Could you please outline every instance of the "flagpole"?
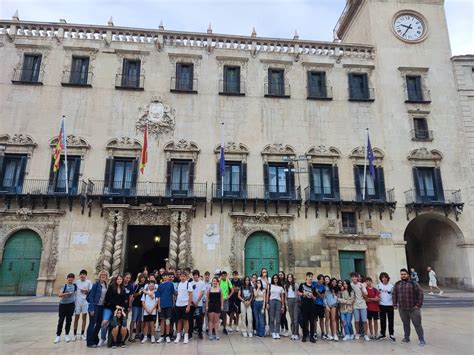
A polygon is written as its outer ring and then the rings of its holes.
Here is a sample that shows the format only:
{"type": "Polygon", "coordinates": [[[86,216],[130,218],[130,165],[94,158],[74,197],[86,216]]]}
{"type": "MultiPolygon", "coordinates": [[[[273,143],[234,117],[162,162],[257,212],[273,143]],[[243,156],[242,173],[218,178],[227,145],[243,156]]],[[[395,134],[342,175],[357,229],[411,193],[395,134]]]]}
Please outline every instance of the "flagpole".
{"type": "Polygon", "coordinates": [[[70,193],[69,192],[69,186],[68,188],[69,183],[68,170],[67,151],[67,139],[66,130],[65,119],[65,115],[62,116],[64,130],[63,131],[63,137],[62,137],[64,144],[64,165],[65,169],[66,187],[66,194],[70,193]]]}
{"type": "Polygon", "coordinates": [[[366,186],[367,160],[368,133],[369,128],[366,128],[366,133],[364,151],[364,166],[363,179],[363,183],[362,200],[365,201],[366,186]]]}
{"type": "MultiPolygon", "coordinates": [[[[223,156],[222,151],[225,149],[224,144],[225,146],[224,139],[224,122],[222,119],[221,126],[221,150],[220,159],[223,159],[223,156]]],[[[223,197],[224,193],[224,184],[225,166],[225,161],[224,163],[224,175],[222,171],[221,172],[221,197],[223,197]]],[[[219,168],[220,170],[223,163],[220,160],[219,165],[220,165],[219,168]]]]}

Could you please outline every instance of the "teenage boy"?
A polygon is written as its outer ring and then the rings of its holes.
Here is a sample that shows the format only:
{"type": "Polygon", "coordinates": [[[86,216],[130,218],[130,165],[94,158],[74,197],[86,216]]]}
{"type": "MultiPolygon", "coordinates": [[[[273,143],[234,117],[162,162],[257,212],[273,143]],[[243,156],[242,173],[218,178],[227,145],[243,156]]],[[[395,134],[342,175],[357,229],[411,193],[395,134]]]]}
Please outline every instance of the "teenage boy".
{"type": "Polygon", "coordinates": [[[68,342],[71,340],[69,336],[70,329],[75,308],[75,295],[77,287],[74,283],[75,276],[72,272],[67,275],[67,283],[60,287],[58,294],[60,298],[59,309],[58,313],[59,317],[57,327],[56,337],[53,343],[59,343],[61,338],[61,334],[64,322],[66,319],[65,332],[65,341],[68,342]]]}
{"type": "Polygon", "coordinates": [[[203,309],[204,313],[203,324],[203,329],[205,330],[206,334],[208,333],[208,329],[207,324],[208,326],[208,321],[206,309],[206,304],[207,300],[206,297],[208,292],[211,287],[210,271],[206,271],[204,275],[204,281],[205,287],[203,299],[203,309]]]}
{"type": "Polygon", "coordinates": [[[149,336],[151,336],[151,342],[155,344],[155,324],[156,320],[157,298],[155,294],[156,288],[156,284],[154,280],[150,280],[148,283],[148,290],[143,292],[142,298],[141,298],[143,310],[143,334],[144,336],[141,342],[143,344],[147,342],[149,336]]]}
{"type": "Polygon", "coordinates": [[[227,273],[226,271],[222,271],[220,276],[220,280],[219,285],[222,292],[223,302],[223,309],[221,317],[222,317],[223,332],[224,334],[228,334],[226,327],[227,321],[227,314],[229,311],[229,298],[233,296],[234,291],[231,283],[227,278],[227,273]]]}
{"type": "Polygon", "coordinates": [[[315,332],[315,320],[314,303],[317,297],[317,291],[312,282],[313,274],[311,271],[306,273],[305,283],[301,283],[298,290],[298,294],[300,297],[301,303],[300,307],[302,316],[302,323],[303,335],[302,342],[306,342],[308,335],[312,343],[316,343],[315,332]],[[308,322],[309,324],[309,333],[308,330],[308,322]]]}
{"type": "Polygon", "coordinates": [[[174,286],[171,280],[175,275],[165,272],[161,275],[162,279],[162,283],[158,287],[157,293],[158,303],[157,307],[161,324],[160,325],[161,332],[160,337],[157,342],[161,343],[166,340],[167,344],[171,342],[170,335],[171,337],[171,319],[173,306],[174,290],[174,286]]]}
{"type": "Polygon", "coordinates": [[[367,295],[366,301],[367,305],[367,311],[368,325],[371,339],[376,339],[378,332],[378,324],[380,308],[379,305],[379,292],[377,288],[373,287],[373,282],[370,277],[366,277],[365,281],[366,285],[367,295]]]}
{"type": "Polygon", "coordinates": [[[181,339],[181,331],[184,331],[184,339],[183,343],[186,344],[189,342],[189,314],[191,310],[192,298],[192,286],[189,281],[187,273],[184,270],[180,275],[180,281],[177,287],[176,308],[177,334],[175,341],[175,343],[179,343],[181,339]]]}
{"type": "Polygon", "coordinates": [[[316,291],[317,296],[313,304],[313,309],[314,317],[313,321],[314,325],[314,337],[317,341],[317,321],[319,318],[319,322],[321,331],[321,338],[326,341],[328,338],[325,332],[325,324],[324,320],[325,312],[324,301],[326,288],[324,284],[324,275],[320,274],[317,277],[317,281],[311,281],[316,291]]]}
{"type": "Polygon", "coordinates": [[[239,277],[238,271],[233,271],[232,275],[234,275],[230,281],[232,285],[233,290],[232,295],[229,299],[229,332],[235,331],[238,332],[240,331],[239,328],[240,304],[240,300],[238,298],[238,293],[242,285],[242,283],[239,277]],[[232,321],[234,321],[234,328],[232,328],[232,321]]]}
{"type": "Polygon", "coordinates": [[[203,280],[200,279],[200,274],[199,270],[193,270],[193,281],[191,282],[192,288],[192,304],[191,308],[192,318],[189,329],[189,333],[193,332],[192,326],[194,318],[196,321],[196,325],[199,339],[203,339],[203,333],[202,335],[203,327],[203,303],[205,288],[206,286],[203,280]]]}
{"type": "Polygon", "coordinates": [[[359,281],[359,274],[355,272],[351,272],[350,276],[351,278],[351,286],[354,292],[355,297],[354,304],[354,314],[355,334],[356,332],[355,338],[357,341],[360,337],[360,322],[362,322],[364,335],[364,339],[367,341],[371,340],[367,334],[367,305],[365,299],[367,296],[367,291],[365,285],[359,281]]]}
{"type": "Polygon", "coordinates": [[[75,296],[75,307],[74,332],[73,341],[77,341],[77,330],[80,316],[82,315],[82,319],[81,336],[82,340],[86,340],[85,329],[86,324],[87,320],[88,308],[88,303],[86,299],[87,295],[92,287],[92,282],[87,279],[87,271],[83,269],[80,271],[79,276],[80,279],[75,281],[76,288],[77,290],[75,296]]]}

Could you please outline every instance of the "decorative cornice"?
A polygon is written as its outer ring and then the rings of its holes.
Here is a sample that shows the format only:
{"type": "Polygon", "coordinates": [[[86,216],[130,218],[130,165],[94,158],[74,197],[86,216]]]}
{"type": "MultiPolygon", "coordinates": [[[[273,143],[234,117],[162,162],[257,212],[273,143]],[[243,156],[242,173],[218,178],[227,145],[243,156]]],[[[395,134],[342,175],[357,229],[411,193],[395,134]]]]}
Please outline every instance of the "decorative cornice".
{"type": "Polygon", "coordinates": [[[38,144],[34,141],[32,137],[26,134],[17,133],[12,136],[11,136],[7,134],[0,135],[0,144],[3,144],[9,146],[23,146],[36,147],[37,145],[38,144]]]}
{"type": "Polygon", "coordinates": [[[407,158],[408,160],[429,161],[439,161],[443,159],[443,156],[441,152],[437,150],[434,150],[428,151],[428,149],[423,147],[422,148],[416,149],[411,151],[407,158]]]}
{"type": "Polygon", "coordinates": [[[164,149],[164,151],[173,152],[194,152],[196,153],[200,151],[199,147],[198,146],[195,142],[184,140],[186,139],[180,139],[179,141],[175,142],[176,141],[171,141],[165,144],[164,149]]]}
{"type": "MultiPolygon", "coordinates": [[[[364,146],[360,146],[353,149],[350,154],[349,157],[355,159],[364,159],[365,157],[365,148],[364,146]]],[[[380,148],[373,147],[373,152],[376,160],[377,159],[383,159],[385,154],[384,153],[380,148]]]]}
{"type": "MultiPolygon", "coordinates": [[[[66,139],[66,145],[69,149],[69,147],[86,149],[90,149],[90,146],[88,142],[82,137],[73,135],[74,134],[69,134],[66,139]]],[[[50,143],[49,143],[51,147],[55,147],[57,143],[58,137],[52,137],[54,138],[50,139],[50,143]]]]}
{"type": "Polygon", "coordinates": [[[123,136],[122,137],[114,138],[108,141],[106,145],[106,149],[109,150],[141,150],[141,143],[137,140],[129,137],[123,136]]]}
{"type": "Polygon", "coordinates": [[[332,146],[328,147],[326,147],[326,146],[322,144],[318,146],[314,146],[310,147],[306,153],[307,156],[318,157],[323,157],[338,158],[342,155],[341,154],[340,150],[332,146]]]}
{"type": "MultiPolygon", "coordinates": [[[[249,154],[249,150],[247,146],[241,143],[238,143],[230,141],[225,143],[224,152],[227,154],[243,154],[247,155],[249,154]]],[[[220,150],[221,146],[219,143],[214,150],[215,153],[220,153],[220,150]]]]}
{"type": "Polygon", "coordinates": [[[216,60],[219,61],[237,61],[248,62],[250,58],[238,56],[216,56],[216,60]]]}
{"type": "Polygon", "coordinates": [[[288,145],[285,145],[281,143],[273,143],[275,144],[270,144],[265,146],[260,154],[265,155],[296,155],[295,150],[292,146],[288,145]]]}

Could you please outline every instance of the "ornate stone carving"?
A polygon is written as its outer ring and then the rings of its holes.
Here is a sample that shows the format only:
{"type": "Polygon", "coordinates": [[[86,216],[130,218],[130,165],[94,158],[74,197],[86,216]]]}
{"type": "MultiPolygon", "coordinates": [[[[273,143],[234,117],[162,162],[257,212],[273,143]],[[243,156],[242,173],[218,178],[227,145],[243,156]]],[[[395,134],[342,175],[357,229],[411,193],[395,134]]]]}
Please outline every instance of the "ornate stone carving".
{"type": "Polygon", "coordinates": [[[200,150],[197,144],[191,141],[188,141],[184,139],[180,139],[179,141],[175,142],[176,141],[171,141],[165,144],[164,149],[166,153],[168,161],[174,157],[179,158],[196,160],[198,156],[200,150]]]}
{"type": "MultiPolygon", "coordinates": [[[[241,143],[237,143],[232,141],[228,142],[226,142],[225,145],[224,150],[226,154],[242,154],[247,155],[249,154],[249,150],[247,146],[241,143]]],[[[221,149],[220,143],[214,150],[215,153],[220,153],[220,147],[221,149]]]]}
{"type": "MultiPolygon", "coordinates": [[[[69,134],[66,139],[66,144],[68,148],[73,148],[71,147],[78,148],[89,149],[90,147],[89,143],[82,137],[71,134],[69,134]]],[[[56,146],[58,137],[56,136],[50,140],[50,144],[51,148],[56,146]]]]}
{"type": "Polygon", "coordinates": [[[28,135],[20,133],[17,133],[12,136],[11,136],[7,134],[0,135],[0,143],[2,144],[19,145],[23,145],[32,146],[36,147],[37,145],[34,141],[32,137],[28,135]]]}
{"type": "Polygon", "coordinates": [[[320,157],[339,158],[341,154],[340,150],[332,146],[328,147],[322,144],[320,145],[311,147],[306,153],[307,156],[318,157],[320,157]]]}
{"type": "Polygon", "coordinates": [[[123,239],[124,219],[124,215],[123,211],[119,211],[116,215],[116,230],[114,242],[114,248],[112,260],[112,275],[117,276],[120,272],[120,268],[122,259],[123,239]]]}
{"type": "Polygon", "coordinates": [[[141,144],[138,140],[125,136],[121,136],[123,137],[114,138],[108,141],[106,145],[106,149],[109,155],[109,156],[113,156],[117,154],[124,155],[124,154],[128,156],[134,157],[139,155],[141,150],[141,144]]]}
{"type": "Polygon", "coordinates": [[[187,212],[181,212],[180,217],[179,243],[178,252],[178,267],[183,268],[189,266],[188,261],[187,255],[191,252],[190,247],[190,243],[188,243],[187,236],[186,226],[187,220],[187,212]]]}
{"type": "Polygon", "coordinates": [[[261,153],[263,155],[295,155],[295,150],[292,146],[288,145],[285,145],[281,143],[273,143],[275,144],[270,144],[265,146],[261,153]]]}
{"type": "Polygon", "coordinates": [[[178,255],[178,240],[179,216],[179,212],[172,212],[170,220],[171,224],[170,229],[170,241],[169,258],[169,262],[170,266],[175,267],[177,267],[178,255]]]}
{"type": "Polygon", "coordinates": [[[269,216],[267,212],[258,212],[255,216],[255,220],[259,223],[264,223],[268,220],[269,216]]]}
{"type": "MultiPolygon", "coordinates": [[[[364,146],[360,146],[353,149],[350,154],[349,157],[353,159],[364,159],[365,157],[365,148],[364,146]]],[[[382,160],[384,157],[384,152],[379,148],[373,147],[373,150],[374,156],[376,160],[382,160]]]]}
{"type": "Polygon", "coordinates": [[[21,208],[16,211],[16,213],[17,217],[22,220],[25,221],[29,219],[32,215],[32,210],[27,208],[21,208]]]}
{"type": "Polygon", "coordinates": [[[443,159],[443,157],[442,153],[437,150],[433,150],[429,151],[427,148],[421,147],[423,148],[416,149],[410,152],[408,156],[408,160],[435,161],[439,161],[443,159]]]}
{"type": "Polygon", "coordinates": [[[112,265],[112,260],[113,256],[115,233],[116,226],[115,224],[118,213],[114,210],[110,210],[108,216],[108,222],[101,253],[100,254],[96,267],[96,273],[98,274],[101,270],[105,270],[110,273],[112,265]]]}
{"type": "Polygon", "coordinates": [[[194,68],[193,69],[193,79],[197,79],[199,78],[202,55],[191,54],[179,53],[168,53],[171,67],[171,71],[174,75],[176,71],[176,64],[179,63],[189,63],[193,64],[194,68]]]}
{"type": "Polygon", "coordinates": [[[135,225],[166,225],[170,224],[170,214],[168,210],[148,205],[139,210],[128,210],[128,220],[132,222],[135,225]]]}
{"type": "Polygon", "coordinates": [[[174,131],[175,123],[175,110],[168,105],[164,104],[161,97],[152,97],[151,101],[144,110],[140,113],[136,123],[136,128],[142,132],[147,124],[149,132],[150,133],[156,136],[160,134],[164,134],[169,133],[174,131]]]}

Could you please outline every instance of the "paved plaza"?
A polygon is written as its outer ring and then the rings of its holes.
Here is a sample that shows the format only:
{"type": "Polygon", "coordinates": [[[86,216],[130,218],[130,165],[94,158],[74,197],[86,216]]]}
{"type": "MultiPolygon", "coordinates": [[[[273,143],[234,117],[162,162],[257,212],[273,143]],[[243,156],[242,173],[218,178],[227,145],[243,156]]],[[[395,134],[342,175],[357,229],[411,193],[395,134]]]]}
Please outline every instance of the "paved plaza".
{"type": "Polygon", "coordinates": [[[394,343],[388,340],[382,341],[369,341],[333,342],[319,341],[315,344],[291,341],[288,337],[273,341],[272,337],[248,339],[234,333],[228,336],[222,336],[220,341],[198,340],[193,339],[189,344],[143,344],[136,343],[129,345],[124,349],[88,349],[84,341],[79,341],[68,343],[62,342],[57,345],[53,344],[57,317],[56,313],[0,313],[0,354],[90,354],[94,353],[107,354],[143,354],[147,353],[160,354],[240,354],[244,355],[257,354],[261,355],[277,353],[286,354],[349,354],[353,355],[388,354],[441,354],[446,355],[463,354],[472,354],[474,347],[474,308],[428,308],[423,310],[423,323],[427,344],[424,348],[419,348],[416,336],[412,336],[412,343],[407,345],[400,343],[402,332],[401,322],[397,313],[395,334],[398,340],[394,343]]]}

